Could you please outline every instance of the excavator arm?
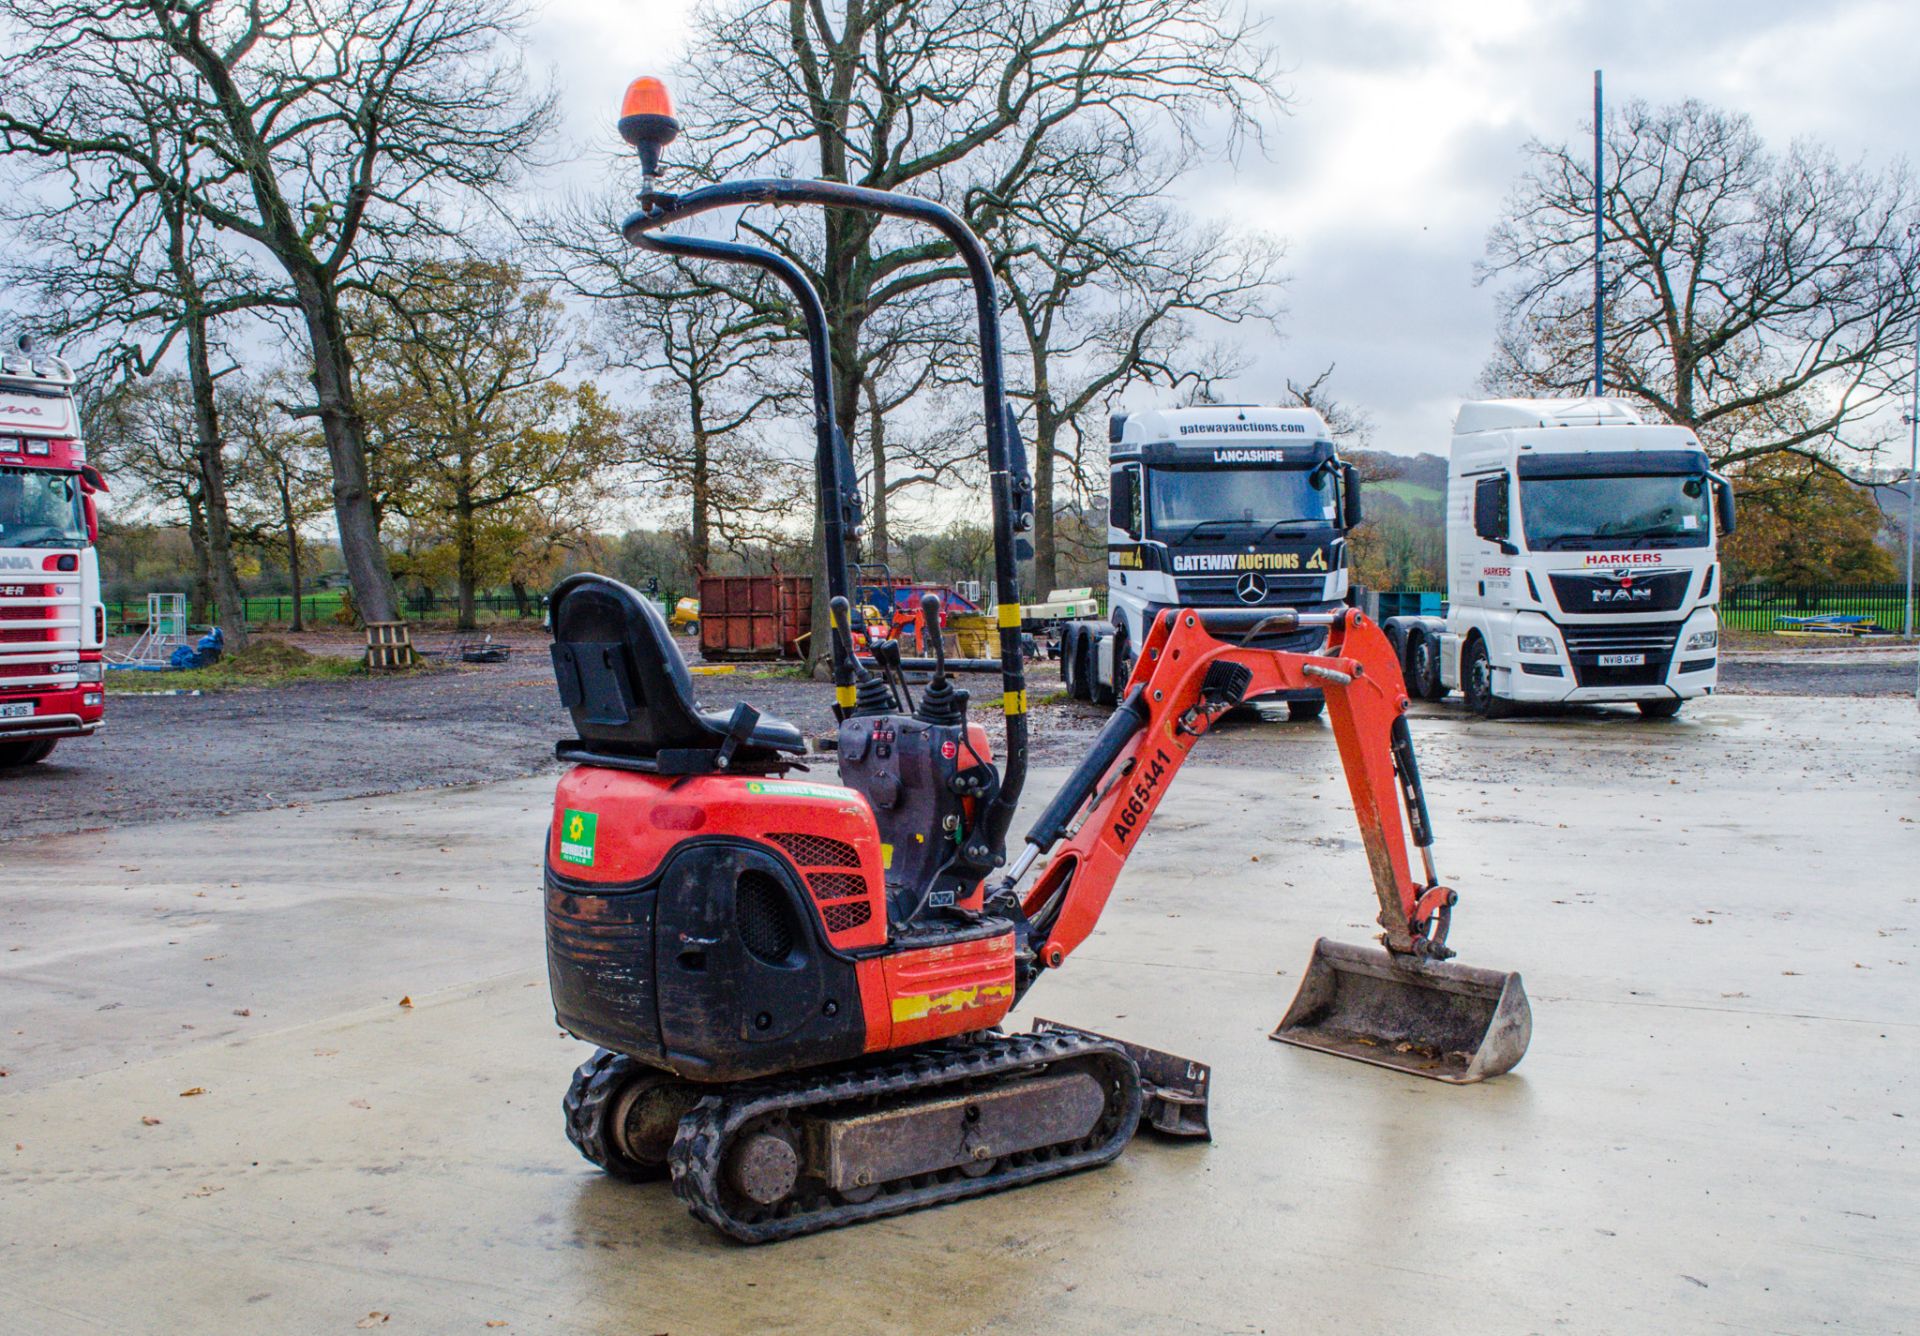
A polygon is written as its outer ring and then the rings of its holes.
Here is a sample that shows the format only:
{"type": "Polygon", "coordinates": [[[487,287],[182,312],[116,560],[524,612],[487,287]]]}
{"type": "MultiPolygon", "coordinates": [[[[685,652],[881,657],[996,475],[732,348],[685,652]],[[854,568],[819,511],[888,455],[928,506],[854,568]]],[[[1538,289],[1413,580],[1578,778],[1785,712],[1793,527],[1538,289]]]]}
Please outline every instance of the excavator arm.
{"type": "Polygon", "coordinates": [[[1282,613],[1227,629],[1199,609],[1174,609],[1155,620],[1119,705],[1094,747],[1027,837],[1029,847],[1014,867],[1015,880],[1049,850],[1053,856],[1021,898],[1038,965],[1056,967],[1089,936],[1126,861],[1180,766],[1219,717],[1242,701],[1283,690],[1320,689],[1324,695],[1377,895],[1383,943],[1393,955],[1442,960],[1453,892],[1437,884],[1427,853],[1431,835],[1404,714],[1409,704],[1393,648],[1376,624],[1354,609],[1331,616],[1326,653],[1313,655],[1252,647],[1240,642],[1300,626],[1298,614],[1282,613]],[[1423,856],[1424,880],[1415,878],[1408,855],[1408,828],[1423,856]]]}
{"type": "MultiPolygon", "coordinates": [[[[1427,810],[1405,715],[1409,703],[1392,645],[1374,623],[1354,609],[1325,617],[1174,608],[1157,618],[1120,702],[1089,753],[1036,823],[999,896],[1010,896],[1045,854],[1051,856],[1017,903],[1028,930],[1023,986],[1062,962],[1089,936],[1130,853],[1193,747],[1223,714],[1240,702],[1277,691],[1318,688],[1325,698],[1375,889],[1381,948],[1319,940],[1275,1040],[1450,1083],[1472,1083],[1510,1070],[1524,1055],[1532,1034],[1530,1009],[1519,974],[1451,963],[1446,941],[1456,896],[1435,876],[1427,810]],[[1257,647],[1261,634],[1327,624],[1327,652],[1310,655],[1257,647]],[[1422,860],[1416,877],[1408,853],[1409,835],[1422,860]]],[[[1204,1105],[1204,1095],[1183,1095],[1154,1092],[1162,1105],[1204,1105]]]]}

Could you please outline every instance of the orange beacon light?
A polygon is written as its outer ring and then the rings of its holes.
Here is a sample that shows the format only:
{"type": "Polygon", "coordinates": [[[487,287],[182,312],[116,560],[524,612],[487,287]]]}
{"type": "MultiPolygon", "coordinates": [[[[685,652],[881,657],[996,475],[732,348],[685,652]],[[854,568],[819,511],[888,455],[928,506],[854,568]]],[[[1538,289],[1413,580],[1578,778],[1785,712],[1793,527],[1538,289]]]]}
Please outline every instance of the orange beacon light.
{"type": "Polygon", "coordinates": [[[621,136],[639,151],[645,176],[650,179],[657,174],[661,150],[678,136],[679,125],[672,113],[671,98],[665,85],[659,78],[644,76],[632,81],[625,94],[618,126],[621,136]]]}

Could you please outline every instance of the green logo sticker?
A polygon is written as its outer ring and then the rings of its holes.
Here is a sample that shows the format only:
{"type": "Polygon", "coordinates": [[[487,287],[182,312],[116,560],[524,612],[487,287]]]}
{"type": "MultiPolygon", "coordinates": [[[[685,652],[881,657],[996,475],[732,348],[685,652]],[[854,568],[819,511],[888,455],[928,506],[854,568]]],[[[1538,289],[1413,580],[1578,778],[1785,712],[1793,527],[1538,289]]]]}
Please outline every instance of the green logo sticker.
{"type": "Polygon", "coordinates": [[[597,831],[597,814],[565,809],[561,819],[560,857],[564,862],[591,867],[594,863],[597,831]]]}
{"type": "Polygon", "coordinates": [[[840,801],[852,801],[858,799],[856,792],[848,788],[790,781],[752,781],[747,785],[749,792],[758,795],[819,798],[840,801]]]}

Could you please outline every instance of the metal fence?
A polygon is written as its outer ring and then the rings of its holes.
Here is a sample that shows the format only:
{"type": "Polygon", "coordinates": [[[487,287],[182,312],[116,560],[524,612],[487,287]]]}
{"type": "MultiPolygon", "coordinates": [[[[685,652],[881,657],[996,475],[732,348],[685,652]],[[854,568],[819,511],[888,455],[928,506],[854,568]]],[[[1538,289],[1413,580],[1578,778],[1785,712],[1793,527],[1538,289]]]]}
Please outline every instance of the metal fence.
{"type": "MultiPolygon", "coordinates": [[[[1904,628],[1906,589],[1901,583],[1787,585],[1774,583],[1752,582],[1729,585],[1722,591],[1718,609],[1719,622],[1728,629],[1767,632],[1792,628],[1797,618],[1865,618],[1874,628],[1897,633],[1904,628]]],[[[1439,615],[1444,606],[1444,594],[1430,588],[1379,590],[1380,617],[1413,614],[1439,615]]],[[[1916,591],[1916,606],[1920,608],[1920,591],[1916,591]]]]}
{"type": "Polygon", "coordinates": [[[1881,584],[1826,584],[1795,586],[1765,583],[1730,584],[1722,593],[1718,615],[1723,626],[1735,629],[1769,631],[1792,626],[1782,619],[1814,617],[1865,617],[1882,629],[1899,633],[1904,627],[1906,588],[1897,582],[1881,584]]]}
{"type": "MultiPolygon", "coordinates": [[[[291,596],[252,596],[243,600],[248,627],[287,626],[293,619],[295,601],[291,596]]],[[[344,600],[343,592],[336,590],[301,597],[299,603],[303,622],[310,627],[332,626],[344,600]]],[[[459,606],[457,598],[415,592],[402,600],[406,613],[412,618],[453,616],[459,606]]],[[[110,630],[116,633],[144,626],[147,613],[145,598],[105,603],[110,630]]],[[[475,596],[476,611],[520,616],[521,606],[511,593],[492,593],[475,596]]],[[[544,610],[544,595],[529,595],[525,613],[538,618],[544,610]]]]}

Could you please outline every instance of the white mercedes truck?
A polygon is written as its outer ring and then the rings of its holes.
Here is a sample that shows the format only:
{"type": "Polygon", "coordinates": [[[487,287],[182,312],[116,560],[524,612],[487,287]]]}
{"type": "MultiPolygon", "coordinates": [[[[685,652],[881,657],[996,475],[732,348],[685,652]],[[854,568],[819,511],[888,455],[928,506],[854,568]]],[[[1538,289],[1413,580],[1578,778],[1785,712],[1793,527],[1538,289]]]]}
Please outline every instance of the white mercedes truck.
{"type": "Polygon", "coordinates": [[[1465,403],[1455,419],[1446,503],[1448,606],[1444,617],[1393,617],[1382,623],[1401,651],[1410,694],[1437,701],[1457,687],[1474,713],[1494,718],[1521,704],[1634,703],[1647,717],[1670,718],[1691,698],[1712,693],[1717,682],[1719,574],[1718,541],[1735,530],[1732,486],[1713,472],[1695,434],[1683,427],[1645,422],[1628,403],[1605,397],[1558,400],[1497,400],[1465,403]]]}
{"type": "MultiPolygon", "coordinates": [[[[1324,613],[1346,604],[1349,591],[1346,534],[1361,518],[1359,478],[1353,466],[1340,459],[1324,419],[1311,408],[1212,404],[1114,415],[1109,422],[1110,492],[1108,619],[1070,623],[1061,630],[1062,681],[1073,697],[1111,704],[1133,670],[1133,657],[1155,616],[1171,606],[1243,609],[1252,628],[1275,608],[1324,613]]],[[[1312,653],[1324,646],[1325,629],[1262,634],[1258,644],[1312,653]]],[[[1317,691],[1282,695],[1294,720],[1316,717],[1325,703],[1317,691]]]]}

